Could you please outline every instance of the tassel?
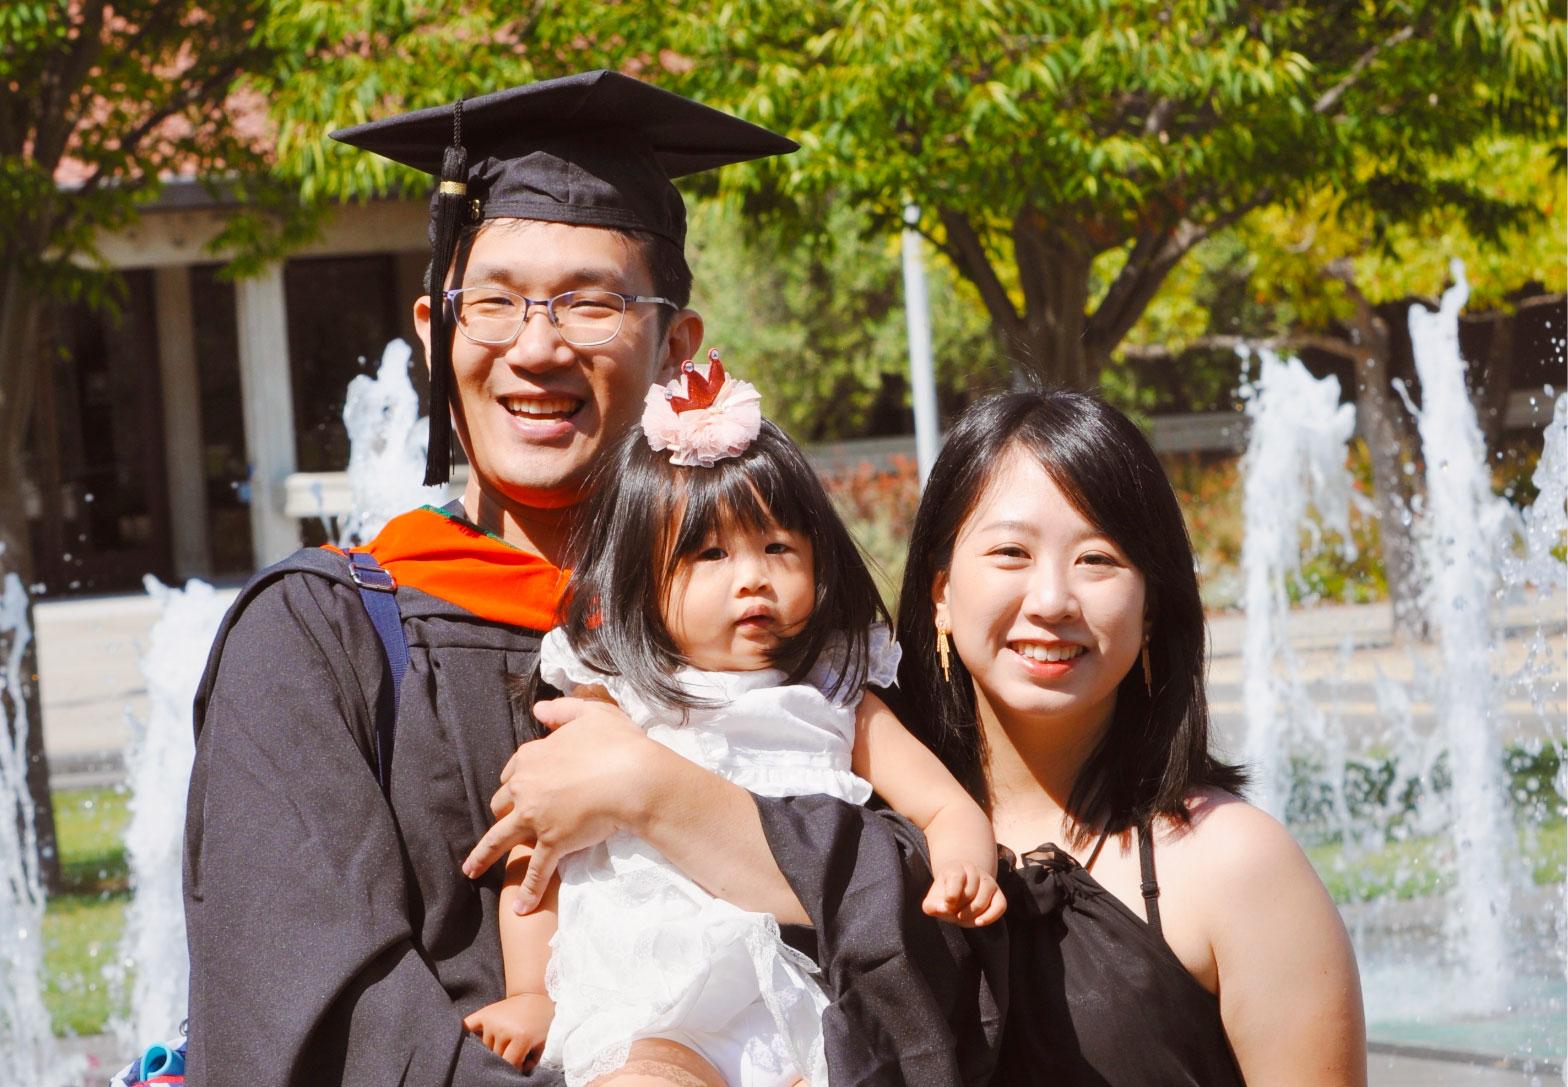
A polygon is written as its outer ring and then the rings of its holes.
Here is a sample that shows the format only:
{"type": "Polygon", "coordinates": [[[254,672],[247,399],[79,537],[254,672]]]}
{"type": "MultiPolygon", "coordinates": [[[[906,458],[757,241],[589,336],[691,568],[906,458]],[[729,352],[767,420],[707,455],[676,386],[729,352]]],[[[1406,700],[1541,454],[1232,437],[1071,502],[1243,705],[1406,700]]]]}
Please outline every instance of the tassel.
{"type": "Polygon", "coordinates": [[[430,389],[429,426],[425,486],[445,485],[450,479],[451,455],[451,352],[454,331],[448,319],[448,304],[443,295],[447,272],[453,261],[463,217],[468,207],[466,185],[468,156],[461,135],[462,103],[460,99],[454,106],[453,144],[445,150],[437,197],[430,281],[431,312],[430,321],[430,389]]]}

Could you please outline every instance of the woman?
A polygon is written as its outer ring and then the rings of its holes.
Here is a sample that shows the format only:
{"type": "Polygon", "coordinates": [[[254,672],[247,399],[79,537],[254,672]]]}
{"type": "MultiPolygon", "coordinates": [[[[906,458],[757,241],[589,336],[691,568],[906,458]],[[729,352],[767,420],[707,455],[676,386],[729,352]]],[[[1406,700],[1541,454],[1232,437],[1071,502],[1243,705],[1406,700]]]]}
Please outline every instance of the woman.
{"type": "Polygon", "coordinates": [[[1011,956],[1008,1014],[996,1081],[1000,1084],[1179,1084],[1364,1085],[1364,1023],[1355,964],[1339,914],[1302,852],[1281,824],[1239,799],[1244,774],[1210,755],[1204,690],[1204,626],[1191,549],[1173,492],[1147,442],[1125,417],[1092,396],[1059,392],[997,395],[971,408],[955,427],[930,477],[914,527],[899,611],[903,720],[932,747],[986,808],[1003,848],[1011,956]]]}

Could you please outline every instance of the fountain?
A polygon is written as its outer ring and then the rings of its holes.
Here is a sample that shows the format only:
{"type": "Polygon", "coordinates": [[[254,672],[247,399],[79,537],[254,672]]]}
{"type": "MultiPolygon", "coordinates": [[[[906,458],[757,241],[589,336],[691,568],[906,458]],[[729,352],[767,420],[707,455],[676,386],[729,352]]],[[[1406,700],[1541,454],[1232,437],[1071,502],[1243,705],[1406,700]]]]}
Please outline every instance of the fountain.
{"type": "Polygon", "coordinates": [[[1523,806],[1511,794],[1504,756],[1543,758],[1563,749],[1561,710],[1545,678],[1561,667],[1542,621],[1562,626],[1538,606],[1564,585],[1564,562],[1552,553],[1564,540],[1565,403],[1560,399],[1536,476],[1539,498],[1521,514],[1495,495],[1458,348],[1458,315],[1468,292],[1459,266],[1437,312],[1416,307],[1409,316],[1422,400],[1415,412],[1425,468],[1423,497],[1412,510],[1421,562],[1429,580],[1423,604],[1435,644],[1381,652],[1370,673],[1349,636],[1321,668],[1316,696],[1289,639],[1286,588],[1327,530],[1346,540],[1351,494],[1345,463],[1349,438],[1335,379],[1314,380],[1299,367],[1264,356],[1259,378],[1245,393],[1253,428],[1246,460],[1244,568],[1248,627],[1244,646],[1246,753],[1257,770],[1259,803],[1287,820],[1300,839],[1331,854],[1331,870],[1361,890],[1344,911],[1356,944],[1372,1038],[1487,1053],[1524,1066],[1562,1064],[1565,943],[1561,894],[1544,910],[1528,878],[1516,818],[1527,842],[1539,821],[1561,821],[1568,776],[1559,764],[1544,794],[1538,774],[1523,806]],[[1534,601],[1535,629],[1522,663],[1505,653],[1503,605],[1516,617],[1521,601],[1534,601]],[[1375,703],[1368,722],[1342,705],[1359,675],[1375,703]],[[1526,691],[1534,713],[1521,715],[1508,698],[1526,691]]]}
{"type": "Polygon", "coordinates": [[[0,1052],[5,1055],[8,1073],[18,1082],[44,1084],[61,1083],[75,1070],[63,1067],[42,996],[44,896],[38,867],[35,817],[27,786],[27,739],[30,726],[22,684],[24,657],[32,636],[27,619],[27,599],[21,580],[14,574],[8,574],[0,588],[0,652],[4,654],[0,681],[0,795],[7,799],[0,811],[0,939],[0,1052]]]}
{"type": "Polygon", "coordinates": [[[1507,972],[1511,969],[1507,924],[1512,879],[1507,867],[1514,854],[1505,802],[1501,740],[1493,710],[1496,698],[1490,647],[1494,644],[1491,602],[1512,507],[1492,493],[1485,447],[1465,383],[1465,365],[1459,350],[1458,317],[1469,292],[1462,265],[1453,263],[1455,285],[1446,292],[1436,313],[1414,305],[1409,314],[1410,335],[1423,400],[1416,417],[1425,466],[1426,522],[1420,540],[1429,577],[1425,607],[1441,651],[1440,730],[1449,751],[1457,890],[1447,917],[1449,947],[1459,950],[1472,999],[1480,1007],[1502,1010],[1506,1003],[1507,972]]]}
{"type": "Polygon", "coordinates": [[[1284,733],[1290,726],[1301,727],[1321,742],[1330,732],[1300,684],[1288,638],[1289,606],[1286,584],[1308,553],[1322,543],[1322,528],[1334,529],[1348,545],[1351,480],[1346,467],[1346,447],[1355,426],[1354,406],[1340,403],[1340,388],[1336,378],[1314,379],[1298,359],[1283,360],[1267,349],[1259,351],[1260,371],[1257,381],[1242,384],[1242,396],[1251,425],[1251,438],[1244,461],[1244,604],[1248,621],[1243,651],[1244,702],[1248,724],[1244,759],[1255,775],[1253,801],[1277,817],[1284,818],[1290,771],[1284,733]]]}
{"type": "Polygon", "coordinates": [[[445,488],[422,486],[429,423],[419,415],[418,397],[409,376],[412,353],[408,343],[396,338],[387,344],[375,376],[356,375],[348,386],[343,416],[351,448],[347,473],[352,494],[352,509],[340,522],[334,535],[340,547],[353,547],[370,540],[391,517],[426,503],[438,504],[444,500],[445,488]]]}
{"type": "Polygon", "coordinates": [[[125,757],[131,816],[124,836],[133,897],[128,910],[120,949],[121,987],[128,990],[129,1018],[116,1025],[118,1038],[130,1049],[168,1035],[186,1018],[188,967],[182,900],[182,850],[186,794],[194,753],[191,708],[210,645],[229,602],[206,583],[193,579],[182,589],[170,588],[149,575],[143,580],[147,593],[157,601],[160,609],[140,664],[149,698],[148,720],[141,722],[130,716],[133,736],[125,757]]]}

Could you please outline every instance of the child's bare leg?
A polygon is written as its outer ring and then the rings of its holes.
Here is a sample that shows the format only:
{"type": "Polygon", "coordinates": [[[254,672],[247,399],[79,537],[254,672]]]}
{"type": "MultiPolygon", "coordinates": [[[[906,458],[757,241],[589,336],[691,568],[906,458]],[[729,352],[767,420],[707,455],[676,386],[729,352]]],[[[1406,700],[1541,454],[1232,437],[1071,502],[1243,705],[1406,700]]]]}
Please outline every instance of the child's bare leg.
{"type": "Polygon", "coordinates": [[[594,1081],[588,1087],[728,1087],[723,1078],[708,1061],[688,1047],[666,1039],[642,1039],[632,1044],[626,1063],[621,1068],[594,1081]]]}

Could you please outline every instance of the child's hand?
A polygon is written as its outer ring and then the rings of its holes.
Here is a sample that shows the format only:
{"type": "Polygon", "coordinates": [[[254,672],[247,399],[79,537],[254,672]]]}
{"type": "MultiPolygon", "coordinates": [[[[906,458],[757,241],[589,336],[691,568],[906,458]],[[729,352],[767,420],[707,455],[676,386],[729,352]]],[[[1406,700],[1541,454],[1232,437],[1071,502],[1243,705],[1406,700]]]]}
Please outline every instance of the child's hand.
{"type": "Polygon", "coordinates": [[[542,994],[525,993],[509,997],[481,1008],[464,1018],[464,1027],[481,1038],[487,1048],[521,1071],[528,1072],[538,1063],[554,1012],[553,1000],[542,994]]]}
{"type": "Polygon", "coordinates": [[[1006,900],[992,873],[983,871],[970,862],[949,862],[940,866],[934,876],[932,885],[922,904],[923,913],[965,927],[978,927],[991,924],[1002,916],[1006,908],[1006,900]]]}

